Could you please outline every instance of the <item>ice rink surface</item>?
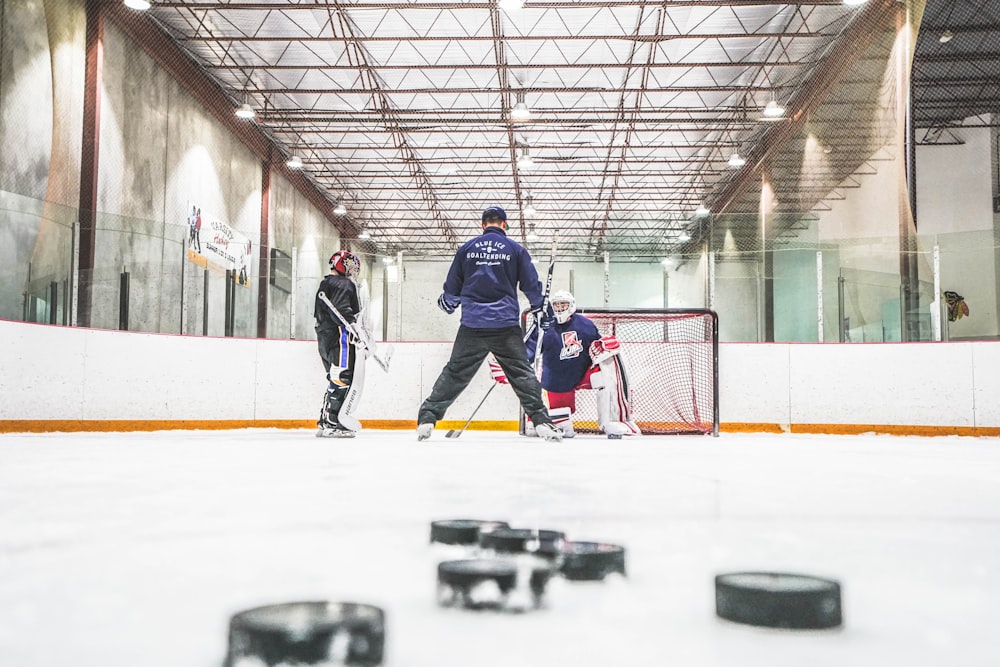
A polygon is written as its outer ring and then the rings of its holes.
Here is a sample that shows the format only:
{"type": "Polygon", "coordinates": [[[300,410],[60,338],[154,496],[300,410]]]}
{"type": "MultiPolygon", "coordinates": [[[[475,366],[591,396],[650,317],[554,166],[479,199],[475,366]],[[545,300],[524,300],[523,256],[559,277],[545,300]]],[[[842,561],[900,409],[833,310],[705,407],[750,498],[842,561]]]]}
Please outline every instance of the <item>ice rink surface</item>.
{"type": "Polygon", "coordinates": [[[380,605],[387,613],[386,665],[394,667],[597,666],[994,666],[1000,664],[1000,439],[766,435],[651,437],[617,442],[586,435],[556,446],[506,433],[470,432],[448,441],[440,429],[429,442],[417,443],[412,432],[365,431],[355,440],[317,440],[311,431],[250,430],[116,434],[33,434],[0,436],[0,665],[17,667],[220,667],[225,654],[228,618],[236,611],[264,604],[302,600],[354,601],[380,605]],[[450,555],[428,541],[430,520],[451,518],[502,519],[514,526],[564,530],[570,539],[611,541],[626,546],[629,577],[598,583],[550,582],[543,609],[520,614],[465,611],[436,605],[436,563],[450,555]],[[714,574],[742,570],[783,570],[833,577],[843,584],[844,627],[833,631],[763,630],[719,620],[714,614],[714,574]]]}

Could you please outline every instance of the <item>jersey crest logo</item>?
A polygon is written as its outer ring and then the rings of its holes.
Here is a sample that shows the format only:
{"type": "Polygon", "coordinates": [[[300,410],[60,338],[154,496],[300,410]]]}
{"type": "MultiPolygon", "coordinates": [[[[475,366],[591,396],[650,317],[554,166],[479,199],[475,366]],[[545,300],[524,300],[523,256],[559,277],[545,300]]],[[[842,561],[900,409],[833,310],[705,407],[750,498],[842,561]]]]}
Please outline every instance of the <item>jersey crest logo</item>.
{"type": "Polygon", "coordinates": [[[562,333],[562,348],[560,352],[560,360],[577,358],[583,350],[583,346],[580,341],[577,332],[570,330],[562,333]]]}

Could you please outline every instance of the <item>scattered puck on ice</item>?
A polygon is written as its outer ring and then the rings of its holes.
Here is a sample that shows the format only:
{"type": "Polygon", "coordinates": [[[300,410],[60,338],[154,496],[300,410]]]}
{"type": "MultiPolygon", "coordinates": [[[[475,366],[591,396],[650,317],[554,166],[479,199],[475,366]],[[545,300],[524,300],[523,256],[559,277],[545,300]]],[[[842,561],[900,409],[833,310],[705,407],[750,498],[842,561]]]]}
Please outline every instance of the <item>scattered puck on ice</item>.
{"type": "Polygon", "coordinates": [[[457,519],[455,520],[440,520],[431,522],[431,542],[455,545],[474,545],[479,542],[481,533],[487,533],[498,528],[507,528],[508,524],[502,521],[489,521],[469,519],[457,519]]]}
{"type": "Polygon", "coordinates": [[[511,608],[510,597],[518,588],[529,590],[536,607],[541,600],[552,571],[546,567],[531,568],[528,582],[518,581],[519,569],[515,563],[488,559],[444,561],[438,567],[439,603],[449,606],[459,605],[471,609],[500,609],[511,608]]]}
{"type": "Polygon", "coordinates": [[[563,546],[562,553],[563,559],[559,570],[566,579],[577,581],[597,581],[602,580],[608,575],[614,573],[625,575],[625,550],[622,546],[611,544],[595,542],[566,542],[563,546]]]}
{"type": "Polygon", "coordinates": [[[290,664],[300,665],[329,664],[360,666],[376,666],[382,664],[385,634],[383,610],[368,604],[321,602],[294,602],[260,607],[237,613],[231,619],[229,629],[229,645],[225,667],[237,667],[241,664],[263,664],[267,665],[290,664]]]}
{"type": "Polygon", "coordinates": [[[841,593],[839,582],[802,574],[763,572],[741,572],[716,575],[715,579],[717,616],[731,621],[757,626],[794,629],[826,629],[840,626],[842,622],[841,593]]]}
{"type": "Polygon", "coordinates": [[[550,558],[554,558],[560,554],[565,537],[561,531],[503,528],[499,528],[490,532],[481,534],[479,543],[482,548],[502,553],[530,553],[550,558]]]}
{"type": "Polygon", "coordinates": [[[620,440],[624,437],[620,434],[609,433],[607,436],[608,439],[616,440],[620,440]]]}

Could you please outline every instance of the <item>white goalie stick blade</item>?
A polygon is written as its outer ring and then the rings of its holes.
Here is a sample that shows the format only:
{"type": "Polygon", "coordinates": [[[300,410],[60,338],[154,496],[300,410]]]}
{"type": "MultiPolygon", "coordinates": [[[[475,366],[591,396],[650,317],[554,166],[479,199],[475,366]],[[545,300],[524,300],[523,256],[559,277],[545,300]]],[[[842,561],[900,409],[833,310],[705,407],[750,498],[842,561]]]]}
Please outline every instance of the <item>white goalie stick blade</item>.
{"type": "Polygon", "coordinates": [[[389,368],[389,361],[392,351],[390,346],[388,354],[381,357],[376,354],[374,341],[365,329],[353,323],[347,321],[340,311],[337,309],[323,292],[319,292],[318,297],[331,311],[342,324],[353,336],[357,341],[358,348],[362,351],[365,357],[374,359],[375,361],[383,371],[388,372],[389,368]]]}

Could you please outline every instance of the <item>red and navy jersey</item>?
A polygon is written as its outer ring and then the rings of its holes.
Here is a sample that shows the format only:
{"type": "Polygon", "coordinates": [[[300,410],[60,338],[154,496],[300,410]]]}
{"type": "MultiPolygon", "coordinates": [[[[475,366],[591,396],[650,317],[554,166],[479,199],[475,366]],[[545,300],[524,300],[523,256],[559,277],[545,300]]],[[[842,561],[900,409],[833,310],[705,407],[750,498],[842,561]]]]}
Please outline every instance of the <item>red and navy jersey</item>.
{"type": "Polygon", "coordinates": [[[327,329],[335,327],[341,327],[342,323],[338,320],[333,312],[318,297],[320,292],[325,293],[327,297],[348,322],[354,322],[360,310],[356,284],[346,276],[336,273],[331,273],[324,278],[319,287],[314,306],[314,314],[318,328],[327,329]]]}
{"type": "MultiPolygon", "coordinates": [[[[571,392],[583,378],[589,368],[593,365],[589,353],[589,349],[592,343],[602,337],[596,326],[590,319],[579,313],[575,313],[563,324],[555,322],[544,333],[542,340],[542,366],[541,385],[546,391],[561,392],[571,392]]],[[[533,335],[528,344],[529,358],[534,355],[535,344],[533,335]]]]}

